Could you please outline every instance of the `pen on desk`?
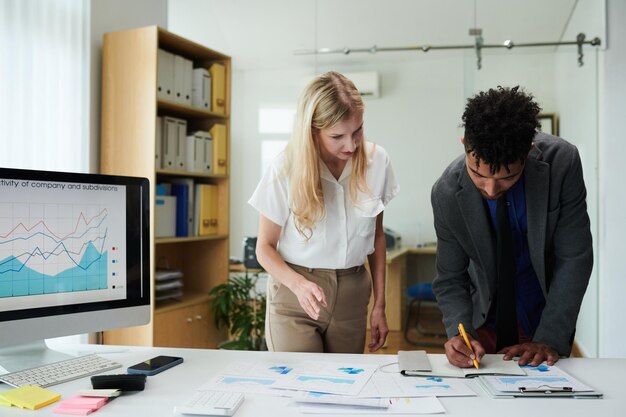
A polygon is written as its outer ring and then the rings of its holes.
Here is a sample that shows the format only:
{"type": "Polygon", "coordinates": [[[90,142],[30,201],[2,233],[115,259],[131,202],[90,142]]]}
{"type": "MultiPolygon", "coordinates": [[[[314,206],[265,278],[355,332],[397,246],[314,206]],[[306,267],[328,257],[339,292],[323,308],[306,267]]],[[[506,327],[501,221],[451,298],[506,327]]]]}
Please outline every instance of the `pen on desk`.
{"type": "MultiPolygon", "coordinates": [[[[459,322],[458,329],[460,334],[464,340],[467,346],[475,357],[475,355],[474,351],[471,345],[466,332],[463,324],[459,322]]],[[[479,365],[478,361],[474,357],[473,362],[473,363],[476,369],[479,369],[479,365]]]]}

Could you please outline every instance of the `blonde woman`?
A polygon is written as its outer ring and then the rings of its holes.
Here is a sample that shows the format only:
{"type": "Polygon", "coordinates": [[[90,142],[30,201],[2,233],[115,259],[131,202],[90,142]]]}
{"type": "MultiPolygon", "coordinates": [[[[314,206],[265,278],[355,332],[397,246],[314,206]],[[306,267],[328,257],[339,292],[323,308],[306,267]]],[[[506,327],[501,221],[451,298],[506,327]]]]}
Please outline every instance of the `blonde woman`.
{"type": "Polygon", "coordinates": [[[266,337],[268,348],[274,351],[360,353],[364,352],[368,304],[373,286],[374,304],[370,319],[371,335],[370,351],[376,351],[384,344],[388,331],[385,313],[385,274],[386,250],[383,229],[383,209],[399,190],[385,149],[364,140],[363,125],[364,104],[359,93],[351,81],[339,73],[330,72],[317,77],[307,86],[299,100],[293,135],[284,152],[276,158],[260,182],[249,202],[260,214],[256,251],[258,260],[269,274],[266,320],[266,337]],[[367,255],[371,274],[363,267],[367,255]]]}

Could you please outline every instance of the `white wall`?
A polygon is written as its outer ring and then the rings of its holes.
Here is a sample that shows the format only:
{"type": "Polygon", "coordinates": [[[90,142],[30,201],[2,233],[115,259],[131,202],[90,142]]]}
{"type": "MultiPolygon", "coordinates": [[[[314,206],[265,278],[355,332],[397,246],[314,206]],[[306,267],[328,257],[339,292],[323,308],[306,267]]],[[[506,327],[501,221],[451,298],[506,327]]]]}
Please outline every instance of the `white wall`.
{"type": "Polygon", "coordinates": [[[105,33],[138,27],[156,25],[166,29],[167,21],[167,0],[91,0],[91,73],[90,106],[90,172],[95,173],[99,172],[100,139],[101,68],[102,38],[105,33]]]}
{"type": "MultiPolygon", "coordinates": [[[[293,50],[321,47],[364,46],[397,40],[389,46],[407,44],[399,41],[388,32],[403,33],[440,44],[455,43],[471,44],[474,40],[466,34],[473,7],[467,1],[429,2],[428,15],[419,6],[426,3],[395,1],[393,6],[382,7],[380,2],[368,1],[361,8],[353,1],[334,2],[326,1],[295,2],[284,0],[268,0],[261,6],[256,2],[242,2],[236,7],[228,2],[192,0],[176,0],[169,3],[168,30],[233,56],[231,207],[231,256],[242,256],[242,237],[257,234],[257,215],[246,203],[261,175],[260,163],[255,156],[260,154],[261,141],[268,138],[258,132],[258,110],[261,105],[294,105],[302,88],[302,79],[330,69],[346,72],[373,70],[380,72],[382,84],[382,97],[366,100],[365,136],[388,149],[401,187],[401,192],[385,211],[385,225],[401,233],[406,246],[435,240],[430,201],[430,187],[448,163],[462,151],[459,140],[463,130],[459,127],[466,98],[479,90],[500,85],[521,85],[534,94],[546,109],[554,109],[554,50],[484,51],[483,69],[477,72],[473,51],[381,53],[374,55],[293,56],[293,50]],[[288,43],[281,39],[286,37],[293,41],[288,43]]],[[[493,39],[495,28],[486,31],[493,39]]],[[[550,17],[552,21],[568,17],[564,16],[550,17]]],[[[537,34],[529,33],[523,40],[537,34]]]]}
{"type": "Polygon", "coordinates": [[[626,357],[626,334],[623,327],[623,320],[626,315],[626,304],[623,299],[626,294],[626,270],[624,262],[626,251],[626,221],[625,217],[626,199],[624,183],[624,157],[626,153],[626,98],[626,29],[624,25],[626,18],[626,3],[622,0],[607,0],[607,47],[600,68],[600,100],[599,118],[600,122],[599,185],[600,240],[599,245],[599,357],[626,357]]]}
{"type": "MultiPolygon", "coordinates": [[[[620,258],[626,251],[626,224],[620,209],[626,205],[622,192],[620,161],[626,147],[622,139],[626,126],[625,115],[626,31],[621,24],[626,18],[626,4],[621,0],[607,0],[609,48],[601,53],[585,46],[585,67],[576,67],[575,47],[563,47],[555,55],[553,50],[537,49],[526,52],[485,52],[482,71],[476,71],[473,52],[392,53],[387,55],[344,57],[293,56],[292,50],[323,47],[405,44],[389,40],[399,32],[411,33],[414,39],[442,44],[451,43],[439,29],[450,25],[453,36],[465,35],[472,10],[470,2],[447,1],[425,13],[418,3],[410,13],[397,13],[398,7],[379,7],[376,16],[367,13],[377,2],[366,0],[361,8],[351,8],[352,2],[268,0],[264,2],[201,0],[143,0],[135,2],[92,0],[94,42],[98,57],[101,34],[110,30],[154,24],[233,56],[233,90],[231,255],[241,256],[241,237],[256,234],[256,213],[245,204],[260,175],[259,142],[268,137],[258,133],[258,108],[265,105],[293,105],[306,77],[331,68],[343,71],[374,69],[382,75],[382,98],[367,100],[366,134],[389,150],[403,190],[386,212],[386,224],[402,233],[407,245],[434,239],[428,196],[429,187],[448,161],[459,153],[460,119],[466,96],[497,84],[522,84],[537,97],[544,110],[560,113],[562,135],[580,147],[584,161],[594,239],[598,246],[595,271],[579,318],[578,341],[586,355],[626,356],[626,336],[621,331],[619,318],[626,314],[626,307],[621,299],[626,290],[620,258]],[[282,49],[280,39],[288,37],[294,47],[282,49]],[[585,117],[594,111],[594,103],[599,103],[595,121],[585,117]],[[598,93],[589,82],[599,80],[598,93]],[[599,131],[599,150],[593,147],[599,131]]],[[[562,31],[560,23],[570,20],[562,39],[571,40],[580,30],[607,41],[602,23],[604,1],[580,0],[568,3],[561,0],[561,6],[577,5],[571,17],[567,7],[549,11],[532,22],[538,26],[543,16],[562,31]]],[[[520,19],[485,32],[486,41],[499,40],[510,27],[528,27],[529,19],[520,19]]],[[[480,0],[478,26],[484,24],[484,12],[495,13],[499,3],[480,0]]],[[[536,27],[520,40],[541,41],[554,38],[536,35],[536,27]]],[[[92,138],[99,137],[99,126],[92,110],[92,138]]],[[[97,168],[97,141],[91,164],[97,168]]],[[[91,98],[95,110],[100,95],[91,98]]],[[[92,62],[97,72],[100,65],[96,58],[92,62]]]]}
{"type": "MultiPolygon", "coordinates": [[[[598,353],[598,245],[599,238],[598,221],[598,97],[598,67],[602,52],[597,48],[584,46],[583,66],[577,66],[578,56],[576,47],[558,47],[555,56],[555,100],[561,124],[560,135],[578,147],[583,164],[585,181],[587,189],[587,202],[593,238],[595,264],[583,302],[577,325],[576,343],[586,357],[596,357],[598,353]]],[[[585,33],[588,40],[594,37],[604,37],[604,7],[598,7],[598,0],[579,0],[564,33],[564,39],[574,40],[579,32],[585,33]]]]}

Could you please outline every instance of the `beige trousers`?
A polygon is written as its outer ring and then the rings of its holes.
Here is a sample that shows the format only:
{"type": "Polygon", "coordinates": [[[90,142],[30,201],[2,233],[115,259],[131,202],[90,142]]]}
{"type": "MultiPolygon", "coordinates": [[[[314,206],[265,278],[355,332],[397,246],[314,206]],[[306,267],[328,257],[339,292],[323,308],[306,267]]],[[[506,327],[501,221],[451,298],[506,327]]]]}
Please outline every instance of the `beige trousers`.
{"type": "Polygon", "coordinates": [[[342,270],[324,269],[314,269],[288,264],[294,270],[323,289],[328,306],[321,308],[318,320],[311,319],[301,307],[295,294],[271,276],[268,281],[266,320],[266,341],[269,351],[319,352],[338,353],[363,353],[364,349],[368,307],[372,286],[370,273],[363,265],[342,270]]]}

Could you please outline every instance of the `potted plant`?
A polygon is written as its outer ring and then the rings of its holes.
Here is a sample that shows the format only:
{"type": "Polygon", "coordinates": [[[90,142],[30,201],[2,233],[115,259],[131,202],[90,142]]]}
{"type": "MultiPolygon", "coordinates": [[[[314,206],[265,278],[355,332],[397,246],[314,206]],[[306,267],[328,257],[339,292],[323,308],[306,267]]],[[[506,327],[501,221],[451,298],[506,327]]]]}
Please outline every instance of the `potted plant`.
{"type": "Polygon", "coordinates": [[[229,329],[230,340],[220,343],[217,348],[236,350],[262,350],[265,346],[265,337],[264,339],[266,298],[265,294],[257,293],[255,289],[258,274],[247,274],[231,277],[228,281],[213,288],[209,294],[213,297],[211,306],[217,328],[225,326],[229,329]]]}

